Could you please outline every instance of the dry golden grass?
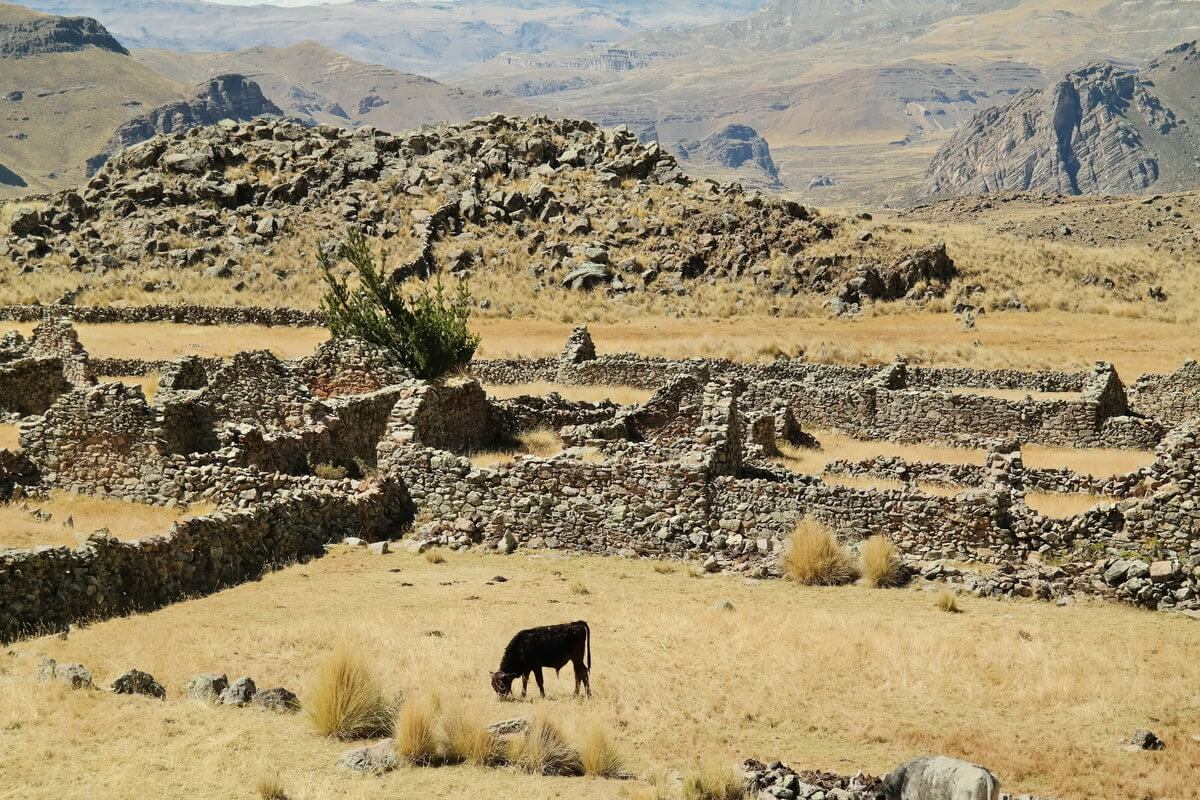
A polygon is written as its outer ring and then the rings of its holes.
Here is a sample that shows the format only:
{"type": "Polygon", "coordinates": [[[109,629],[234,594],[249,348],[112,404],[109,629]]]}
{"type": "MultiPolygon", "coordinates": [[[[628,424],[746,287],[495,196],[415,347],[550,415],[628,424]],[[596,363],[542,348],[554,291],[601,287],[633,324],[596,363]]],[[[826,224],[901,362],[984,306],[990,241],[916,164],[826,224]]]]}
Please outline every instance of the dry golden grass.
{"type": "Polygon", "coordinates": [[[488,384],[484,387],[488,395],[497,398],[504,399],[527,395],[545,396],[555,391],[567,400],[579,402],[598,402],[609,401],[624,405],[644,404],[653,395],[653,391],[626,386],[611,386],[605,385],[583,386],[542,382],[521,384],[488,384]]]}
{"type": "Polygon", "coordinates": [[[702,769],[691,773],[685,777],[682,788],[683,800],[744,800],[746,792],[743,780],[729,768],[713,765],[708,765],[702,769]]]}
{"type": "Polygon", "coordinates": [[[1103,503],[1112,502],[1111,498],[1105,498],[1097,495],[1082,493],[1072,493],[1066,494],[1043,492],[1027,492],[1025,499],[1028,506],[1044,516],[1061,519],[1083,513],[1103,503]]]}
{"type": "Polygon", "coordinates": [[[423,555],[425,561],[430,564],[437,565],[447,564],[447,560],[442,550],[435,548],[424,551],[426,552],[423,555]]]}
{"type": "Polygon", "coordinates": [[[543,458],[549,458],[563,451],[563,443],[556,431],[546,428],[540,428],[518,434],[512,442],[500,449],[476,453],[471,456],[471,462],[477,467],[487,467],[500,463],[511,462],[519,455],[527,455],[543,458]]]}
{"type": "Polygon", "coordinates": [[[868,585],[878,588],[892,588],[900,584],[901,572],[901,564],[897,548],[886,536],[877,535],[865,540],[860,555],[860,572],[868,585]]]}
{"type": "Polygon", "coordinates": [[[593,722],[584,735],[579,750],[581,764],[585,774],[602,778],[618,778],[623,774],[625,767],[625,759],[602,725],[593,722]]]}
{"type": "Polygon", "coordinates": [[[525,734],[512,742],[509,756],[512,763],[522,770],[533,775],[552,776],[575,776],[584,774],[584,767],[579,752],[570,743],[557,723],[542,711],[535,716],[525,734]]]}
{"type": "Polygon", "coordinates": [[[838,586],[852,582],[858,577],[854,561],[829,528],[807,517],[798,523],[790,538],[788,545],[781,559],[782,566],[786,575],[796,582],[808,586],[838,586]]]}
{"type": "Polygon", "coordinates": [[[264,775],[259,778],[256,784],[256,790],[261,800],[288,800],[285,788],[278,776],[270,775],[264,775]]]}
{"type": "Polygon", "coordinates": [[[504,748],[501,741],[487,729],[487,724],[481,710],[467,707],[465,703],[459,701],[442,707],[440,727],[443,752],[448,762],[463,763],[475,766],[496,766],[504,761],[504,748]]]}
{"type": "Polygon", "coordinates": [[[599,722],[612,732],[635,774],[648,775],[750,757],[777,758],[802,767],[879,774],[918,754],[942,753],[986,764],[999,774],[1007,791],[1076,800],[1142,800],[1146,797],[1197,800],[1200,720],[1195,704],[1200,628],[1174,616],[1090,601],[1063,608],[1030,601],[975,600],[966,615],[943,615],[926,592],[883,592],[856,585],[833,590],[718,575],[692,581],[684,572],[656,575],[653,562],[594,557],[554,558],[460,553],[445,567],[400,552],[383,558],[341,547],[310,563],[267,575],[262,580],[148,614],[88,625],[62,641],[53,637],[12,645],[0,677],[0,710],[5,776],[23,800],[113,800],[158,794],[168,771],[172,786],[196,800],[245,797],[264,770],[281,775],[291,799],[421,797],[616,800],[628,783],[542,778],[507,769],[405,769],[367,781],[335,769],[345,744],[317,734],[302,716],[223,712],[181,700],[188,676],[210,670],[252,675],[260,685],[305,686],[329,653],[330,641],[347,641],[375,665],[386,694],[418,695],[435,681],[439,691],[477,707],[489,723],[549,708],[568,731],[599,722]],[[548,700],[519,705],[498,701],[487,680],[510,636],[521,628],[582,618],[590,622],[594,640],[593,699],[573,701],[571,669],[547,674],[548,700]],[[102,685],[133,665],[150,672],[168,688],[168,702],[67,690],[33,681],[40,655],[87,665],[102,685]],[[1147,726],[1168,742],[1168,750],[1131,756],[1116,744],[1133,730],[1147,726]],[[587,580],[594,594],[575,597],[566,589],[573,580],[587,580]],[[746,675],[775,675],[769,692],[746,675]],[[733,616],[711,608],[722,599],[738,607],[733,616]],[[424,635],[431,627],[447,632],[443,639],[424,635]],[[499,571],[507,583],[487,585],[499,571]]]}
{"type": "Polygon", "coordinates": [[[383,734],[391,725],[391,714],[378,680],[364,655],[348,647],[341,647],[322,661],[310,690],[302,700],[302,705],[313,728],[321,735],[344,740],[364,738],[383,734]]]}
{"type": "Polygon", "coordinates": [[[407,700],[403,705],[394,726],[394,735],[396,754],[407,763],[416,766],[431,766],[438,762],[442,756],[443,749],[439,741],[438,718],[441,712],[440,701],[436,695],[427,692],[418,698],[407,700]]]}
{"type": "MultiPolygon", "coordinates": [[[[772,360],[779,352],[828,363],[888,363],[898,355],[929,365],[1030,369],[1047,368],[1084,370],[1099,359],[1113,362],[1127,382],[1146,372],[1169,372],[1200,351],[1200,326],[1154,320],[1049,311],[1033,313],[1004,312],[985,315],[974,332],[965,333],[951,314],[895,310],[854,319],[838,319],[817,315],[794,318],[778,318],[750,313],[724,318],[717,314],[701,317],[646,316],[627,310],[600,322],[569,314],[564,322],[527,317],[474,319],[471,327],[482,336],[478,358],[557,356],[575,324],[588,323],[600,353],[635,352],[647,356],[728,358],[745,361],[772,360]]],[[[184,355],[227,356],[253,345],[289,359],[306,355],[328,337],[324,329],[251,326],[214,327],[165,323],[78,325],[82,342],[96,356],[170,360],[184,355]]],[[[615,402],[640,402],[650,395],[612,388],[597,396],[590,387],[578,399],[612,398],[615,402]]],[[[8,323],[0,327],[31,331],[33,323],[8,323]]],[[[554,387],[568,396],[565,387],[554,387]]]]}
{"type": "Polygon", "coordinates": [[[106,528],[113,537],[123,540],[131,540],[151,535],[167,533],[173,523],[194,516],[203,516],[215,508],[210,504],[196,504],[188,509],[155,507],[107,498],[76,495],[63,491],[55,491],[47,501],[29,499],[0,505],[0,548],[26,548],[38,546],[78,546],[94,531],[106,528]],[[50,521],[39,521],[31,514],[35,509],[51,514],[50,521]],[[64,525],[69,518],[73,526],[64,525]]]}
{"type": "Polygon", "coordinates": [[[935,600],[935,604],[938,609],[945,613],[962,613],[957,603],[957,600],[954,594],[944,590],[939,592],[935,600]]]}
{"type": "Polygon", "coordinates": [[[1101,449],[1078,449],[1051,447],[1027,444],[1022,446],[1022,461],[1027,468],[1070,469],[1078,473],[1102,478],[1129,473],[1153,463],[1155,456],[1152,451],[1101,449]]]}
{"type": "Polygon", "coordinates": [[[8,449],[15,450],[20,449],[19,438],[19,426],[14,424],[0,424],[0,449],[8,449]]]}
{"type": "MultiPolygon", "coordinates": [[[[247,349],[267,349],[281,358],[296,358],[308,355],[330,336],[325,329],[257,326],[253,325],[211,326],[167,323],[103,324],[75,323],[81,342],[92,356],[108,358],[138,358],[150,360],[170,360],[189,355],[208,357],[226,357],[247,349]]],[[[17,329],[28,335],[36,323],[0,323],[0,330],[17,329]]]]}
{"type": "Polygon", "coordinates": [[[824,429],[807,430],[822,446],[816,450],[796,447],[785,442],[778,442],[781,455],[771,460],[793,471],[808,474],[821,474],[828,463],[838,460],[859,461],[882,456],[899,457],[907,461],[927,461],[950,464],[982,465],[986,457],[985,450],[921,444],[903,444],[874,440],[860,440],[847,435],[824,429]]]}

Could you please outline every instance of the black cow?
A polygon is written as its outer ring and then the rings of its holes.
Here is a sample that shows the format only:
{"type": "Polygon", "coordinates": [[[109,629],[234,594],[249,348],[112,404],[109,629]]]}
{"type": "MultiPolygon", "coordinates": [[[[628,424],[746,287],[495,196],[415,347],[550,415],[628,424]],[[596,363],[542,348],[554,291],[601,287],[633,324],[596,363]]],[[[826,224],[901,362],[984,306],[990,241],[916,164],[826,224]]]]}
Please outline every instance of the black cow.
{"type": "Polygon", "coordinates": [[[519,676],[522,680],[522,698],[526,696],[530,672],[534,675],[539,692],[545,698],[542,667],[554,668],[556,673],[570,661],[573,665],[575,680],[575,695],[579,694],[580,683],[584,686],[588,697],[591,697],[589,675],[591,666],[590,629],[585,620],[570,623],[533,628],[520,631],[512,638],[506,648],[498,671],[491,673],[491,686],[501,698],[511,696],[513,683],[519,676]]]}

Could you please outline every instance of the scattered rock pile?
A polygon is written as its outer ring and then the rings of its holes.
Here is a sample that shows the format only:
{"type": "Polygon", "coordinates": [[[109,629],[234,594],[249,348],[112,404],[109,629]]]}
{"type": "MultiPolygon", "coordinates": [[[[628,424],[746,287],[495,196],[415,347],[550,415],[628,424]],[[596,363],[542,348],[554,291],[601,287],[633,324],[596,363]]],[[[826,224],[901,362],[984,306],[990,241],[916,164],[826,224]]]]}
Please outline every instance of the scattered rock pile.
{"type": "MultiPolygon", "coordinates": [[[[851,244],[843,257],[809,256],[814,244],[835,236],[844,225],[793,202],[709,181],[694,183],[656,143],[645,145],[625,129],[601,130],[589,122],[496,117],[393,135],[367,127],[351,132],[330,127],[307,128],[278,118],[232,121],[156,137],[114,154],[85,187],[52,195],[45,210],[25,209],[16,214],[0,250],[21,270],[68,268],[81,274],[85,292],[89,281],[120,282],[138,297],[182,286],[171,274],[185,274],[228,290],[269,293],[291,285],[301,276],[316,281],[316,252],[356,228],[400,250],[397,280],[445,271],[463,278],[503,269],[535,295],[549,289],[687,294],[696,282],[747,281],[773,296],[832,291],[850,281],[861,298],[895,299],[907,295],[916,282],[949,280],[953,272],[944,252],[902,254],[888,264],[866,263],[851,244]],[[282,264],[272,255],[285,249],[305,256],[282,264]],[[144,270],[163,270],[168,276],[151,281],[137,280],[144,270]]],[[[133,121],[125,141],[205,117],[189,105],[189,112],[133,121]]],[[[267,107],[226,97],[233,91],[222,83],[202,105],[267,114],[267,107]]]]}

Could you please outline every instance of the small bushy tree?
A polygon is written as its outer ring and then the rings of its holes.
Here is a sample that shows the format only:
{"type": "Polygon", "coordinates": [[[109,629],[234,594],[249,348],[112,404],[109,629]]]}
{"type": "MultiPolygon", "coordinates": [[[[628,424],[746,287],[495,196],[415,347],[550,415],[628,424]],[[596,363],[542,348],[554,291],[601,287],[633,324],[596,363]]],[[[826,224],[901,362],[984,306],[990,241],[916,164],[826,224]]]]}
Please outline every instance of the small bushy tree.
{"type": "Polygon", "coordinates": [[[365,237],[356,231],[335,252],[322,254],[320,264],[328,287],[322,303],[331,334],[336,338],[359,338],[392,351],[413,375],[424,380],[433,380],[468,365],[478,347],[479,338],[468,329],[472,298],[464,281],[455,292],[448,295],[439,279],[413,296],[405,296],[386,269],[386,251],[376,260],[365,237]],[[358,286],[352,289],[348,280],[336,276],[334,268],[339,258],[348,261],[357,274],[358,286]]]}

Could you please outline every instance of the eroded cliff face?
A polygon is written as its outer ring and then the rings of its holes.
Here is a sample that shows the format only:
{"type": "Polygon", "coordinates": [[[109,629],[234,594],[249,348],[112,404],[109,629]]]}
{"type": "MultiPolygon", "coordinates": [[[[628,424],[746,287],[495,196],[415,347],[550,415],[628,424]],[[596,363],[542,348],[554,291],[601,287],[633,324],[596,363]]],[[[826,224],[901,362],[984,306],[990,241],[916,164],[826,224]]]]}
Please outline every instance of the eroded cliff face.
{"type": "Polygon", "coordinates": [[[0,58],[15,58],[54,53],[74,52],[89,47],[95,47],[123,55],[129,55],[128,51],[95,19],[84,17],[58,17],[49,16],[0,22],[0,58]]]}
{"type": "Polygon", "coordinates": [[[91,175],[107,161],[110,155],[124,148],[149,139],[156,135],[183,132],[199,126],[215,124],[222,120],[247,121],[259,116],[282,116],[283,112],[264,96],[258,84],[240,75],[228,74],[215,77],[200,86],[192,98],[171,102],[157,107],[124,123],[111,137],[104,151],[88,160],[88,170],[91,175]]]}
{"type": "Polygon", "coordinates": [[[1067,75],[1043,89],[1023,91],[1009,103],[977,113],[934,157],[928,169],[925,192],[935,196],[975,194],[1002,191],[1036,191],[1067,194],[1112,194],[1185,189],[1200,185],[1200,141],[1189,122],[1200,108],[1194,88],[1200,83],[1200,56],[1194,43],[1177,47],[1139,72],[1107,64],[1097,64],[1067,75]]]}

